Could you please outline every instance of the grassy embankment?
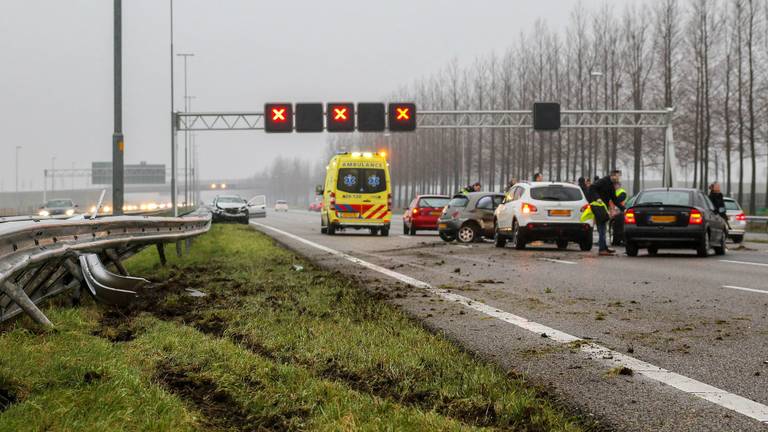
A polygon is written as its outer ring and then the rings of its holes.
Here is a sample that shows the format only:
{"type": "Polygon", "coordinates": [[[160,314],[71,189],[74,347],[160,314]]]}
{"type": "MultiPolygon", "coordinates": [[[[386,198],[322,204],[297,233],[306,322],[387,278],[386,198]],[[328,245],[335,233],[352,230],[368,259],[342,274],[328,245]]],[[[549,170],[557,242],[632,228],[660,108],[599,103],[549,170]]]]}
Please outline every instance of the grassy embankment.
{"type": "Polygon", "coordinates": [[[484,428],[506,430],[582,430],[579,425],[518,378],[465,353],[446,340],[428,332],[398,311],[346,278],[315,267],[244,226],[217,226],[195,243],[191,254],[181,259],[171,256],[167,267],[160,267],[153,247],[127,261],[130,272],[153,280],[153,293],[131,309],[116,311],[87,301],[74,308],[52,305],[45,310],[57,327],[55,332],[38,332],[25,318],[0,329],[0,431],[51,430],[111,431],[116,430],[471,430],[484,428]],[[206,292],[205,298],[188,296],[187,287],[206,292]]]}

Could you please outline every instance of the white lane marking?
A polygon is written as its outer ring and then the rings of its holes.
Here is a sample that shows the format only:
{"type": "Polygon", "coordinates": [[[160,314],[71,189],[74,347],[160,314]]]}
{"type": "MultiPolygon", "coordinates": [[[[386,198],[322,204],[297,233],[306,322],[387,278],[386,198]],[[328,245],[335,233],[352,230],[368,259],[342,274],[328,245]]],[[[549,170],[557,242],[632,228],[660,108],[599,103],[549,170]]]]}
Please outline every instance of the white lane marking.
{"type": "Polygon", "coordinates": [[[576,262],[563,260],[556,259],[550,258],[539,258],[540,261],[544,261],[563,264],[573,265],[577,264],[576,262]]]}
{"type": "Polygon", "coordinates": [[[768,267],[768,264],[762,263],[750,262],[744,261],[724,260],[718,260],[721,262],[735,264],[739,264],[757,266],[768,267]]]}
{"type": "Polygon", "coordinates": [[[410,238],[412,237],[405,235],[400,235],[399,238],[411,239],[410,238]]]}
{"type": "Polygon", "coordinates": [[[764,290],[755,289],[751,288],[741,287],[736,286],[724,285],[723,288],[725,288],[739,290],[764,294],[768,294],[768,291],[764,290]]]}
{"type": "Polygon", "coordinates": [[[424,289],[433,294],[537,334],[544,334],[553,341],[564,344],[577,342],[579,349],[593,359],[611,366],[623,365],[648,378],[675,388],[764,423],[768,423],[768,406],[670,371],[561,331],[473,300],[467,297],[438,288],[417,279],[362,260],[355,257],[319,244],[282,230],[251,221],[252,225],[266,229],[325,252],[334,255],[412,286],[424,289]]]}

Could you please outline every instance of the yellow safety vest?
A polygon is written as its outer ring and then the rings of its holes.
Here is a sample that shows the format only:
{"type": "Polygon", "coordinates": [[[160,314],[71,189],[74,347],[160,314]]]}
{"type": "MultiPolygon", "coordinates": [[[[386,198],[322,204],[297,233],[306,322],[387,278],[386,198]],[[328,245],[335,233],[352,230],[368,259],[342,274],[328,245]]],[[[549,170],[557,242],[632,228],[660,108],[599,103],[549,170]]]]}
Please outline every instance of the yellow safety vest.
{"type": "Polygon", "coordinates": [[[607,207],[604,202],[600,199],[597,200],[592,202],[591,202],[587,210],[585,210],[583,214],[582,212],[581,219],[580,217],[581,222],[585,222],[589,220],[590,219],[594,219],[594,214],[592,211],[592,206],[600,206],[604,207],[607,212],[607,207]]]}

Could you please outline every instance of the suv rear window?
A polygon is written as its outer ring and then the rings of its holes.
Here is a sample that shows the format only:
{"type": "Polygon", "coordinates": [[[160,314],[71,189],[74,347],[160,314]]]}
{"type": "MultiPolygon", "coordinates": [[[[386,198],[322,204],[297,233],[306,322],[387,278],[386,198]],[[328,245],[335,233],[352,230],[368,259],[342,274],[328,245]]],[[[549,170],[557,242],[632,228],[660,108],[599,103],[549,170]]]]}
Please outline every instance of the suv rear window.
{"type": "Polygon", "coordinates": [[[444,207],[448,204],[450,200],[444,197],[424,197],[419,200],[417,207],[422,208],[440,208],[444,207]]]}
{"type": "Polygon", "coordinates": [[[583,194],[580,189],[576,188],[568,187],[557,185],[548,185],[550,186],[535,187],[530,190],[531,197],[536,200],[545,201],[579,201],[583,199],[583,194]]]}
{"type": "Polygon", "coordinates": [[[386,191],[386,179],[384,169],[366,168],[343,168],[339,170],[337,184],[337,189],[344,192],[353,193],[378,193],[386,191]]]}
{"type": "Polygon", "coordinates": [[[667,205],[690,206],[692,205],[692,194],[688,191],[648,191],[640,194],[637,199],[633,204],[635,206],[652,204],[661,205],[667,205]]]}
{"type": "Polygon", "coordinates": [[[452,199],[449,203],[449,207],[466,207],[469,201],[468,197],[462,196],[457,196],[452,199]]]}

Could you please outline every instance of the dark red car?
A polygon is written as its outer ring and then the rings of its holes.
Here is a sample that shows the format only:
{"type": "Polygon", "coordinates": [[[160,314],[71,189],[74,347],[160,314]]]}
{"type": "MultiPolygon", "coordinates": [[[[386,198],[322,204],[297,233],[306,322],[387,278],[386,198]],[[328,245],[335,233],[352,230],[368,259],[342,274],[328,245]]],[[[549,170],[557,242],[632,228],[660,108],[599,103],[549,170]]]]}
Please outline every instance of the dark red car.
{"type": "Polygon", "coordinates": [[[321,211],[323,207],[323,203],[321,202],[314,202],[310,204],[308,210],[310,211],[319,212],[321,211]]]}
{"type": "Polygon", "coordinates": [[[403,217],[403,232],[407,235],[415,235],[418,230],[437,230],[438,224],[438,220],[445,206],[449,203],[450,199],[448,196],[438,195],[419,195],[413,199],[403,217]]]}

